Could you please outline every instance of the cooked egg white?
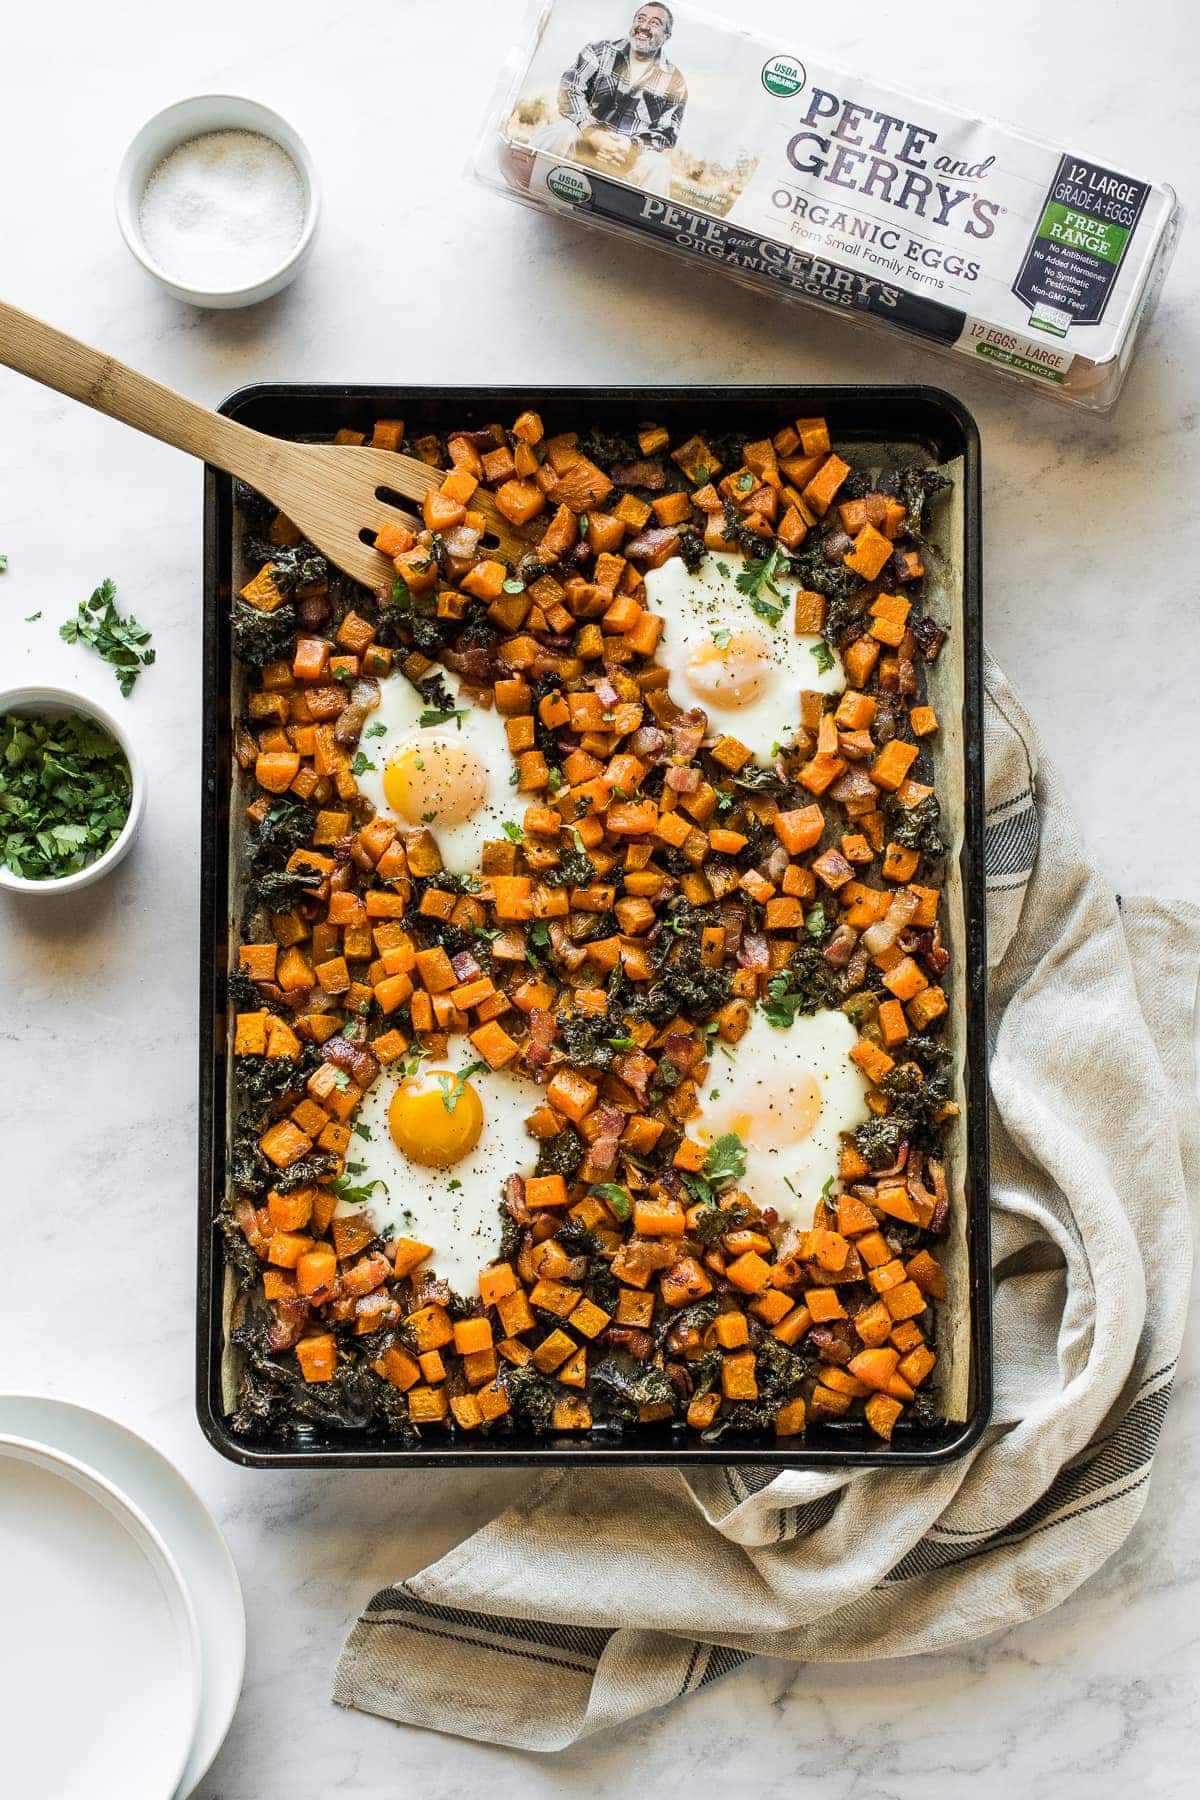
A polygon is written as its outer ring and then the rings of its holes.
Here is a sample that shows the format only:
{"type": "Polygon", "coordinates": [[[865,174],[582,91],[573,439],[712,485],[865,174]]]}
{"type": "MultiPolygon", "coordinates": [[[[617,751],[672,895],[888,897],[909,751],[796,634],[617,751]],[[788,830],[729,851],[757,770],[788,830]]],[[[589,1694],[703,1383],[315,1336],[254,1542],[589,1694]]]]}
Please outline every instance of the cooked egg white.
{"type": "MultiPolygon", "coordinates": [[[[381,1236],[405,1236],[433,1246],[433,1253],[423,1265],[469,1298],[476,1294],[479,1272],[498,1255],[502,1191],[507,1175],[530,1172],[537,1152],[524,1123],[538,1095],[531,1083],[503,1070],[474,1072],[464,1079],[465,1057],[457,1068],[449,1061],[422,1066],[411,1078],[386,1072],[365,1097],[354,1121],[370,1134],[353,1138],[354,1185],[380,1182],[363,1205],[381,1236]]],[[[340,1201],[339,1214],[363,1208],[340,1201]]]]}
{"type": "Polygon", "coordinates": [[[374,766],[358,776],[359,788],[380,814],[397,819],[405,829],[426,827],[435,835],[446,869],[461,875],[479,869],[483,842],[503,835],[505,820],[519,826],[525,807],[508,780],[514,766],[501,717],[473,703],[452,672],[443,675],[455,715],[436,724],[420,720],[442,710],[422,696],[403,675],[394,675],[380,682],[380,706],[370,714],[360,749],[374,766]],[[383,734],[368,735],[376,723],[384,726],[383,734]]]}
{"type": "Polygon", "coordinates": [[[803,690],[839,693],[845,688],[844,668],[835,651],[832,666],[822,670],[818,660],[828,661],[824,639],[794,630],[794,596],[800,585],[790,576],[775,579],[776,593],[764,586],[759,597],[764,606],[783,608],[777,625],[754,611],[753,597],[741,592],[735,583],[747,560],[738,554],[706,554],[694,576],[677,556],[644,576],[649,605],[665,619],[661,659],[670,669],[670,694],[681,707],[701,707],[708,716],[710,735],[733,735],[749,748],[760,765],[772,761],[772,745],[786,743],[800,722],[800,694],[803,690]]]}
{"type": "Polygon", "coordinates": [[[686,1127],[689,1137],[708,1145],[727,1133],[735,1133],[746,1147],[746,1173],[738,1184],[760,1208],[773,1207],[782,1220],[807,1230],[827,1180],[837,1176],[839,1137],[867,1118],[867,1082],[848,1056],[858,1037],[850,1019],[841,1011],[822,1011],[810,1016],[798,1015],[790,1028],[773,1027],[760,1009],[754,1012],[745,1036],[725,1054],[716,1050],[700,1098],[703,1112],[686,1127]]]}

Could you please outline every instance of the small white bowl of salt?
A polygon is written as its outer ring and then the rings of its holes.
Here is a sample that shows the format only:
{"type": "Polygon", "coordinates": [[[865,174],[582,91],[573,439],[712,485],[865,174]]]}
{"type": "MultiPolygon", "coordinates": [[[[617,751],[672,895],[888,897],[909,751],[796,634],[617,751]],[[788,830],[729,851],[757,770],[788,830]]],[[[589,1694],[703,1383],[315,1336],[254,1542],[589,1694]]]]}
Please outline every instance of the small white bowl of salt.
{"type": "Polygon", "coordinates": [[[178,299],[207,309],[250,306],[281,291],[294,277],[310,255],[318,219],[319,196],[313,163],[301,138],[281,116],[255,101],[235,96],[211,95],[182,100],[149,119],[127,149],[117,179],[116,206],[119,225],[128,247],[149,274],[178,299]]]}

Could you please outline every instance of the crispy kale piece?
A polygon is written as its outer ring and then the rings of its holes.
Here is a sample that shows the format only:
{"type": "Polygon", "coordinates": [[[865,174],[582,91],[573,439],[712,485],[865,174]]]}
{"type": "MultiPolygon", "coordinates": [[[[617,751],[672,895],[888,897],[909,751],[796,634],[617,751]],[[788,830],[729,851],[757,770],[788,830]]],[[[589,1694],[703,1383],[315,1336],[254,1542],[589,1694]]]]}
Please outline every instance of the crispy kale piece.
{"type": "Polygon", "coordinates": [[[928,1072],[923,1073],[915,1061],[906,1061],[887,1073],[880,1084],[890,1103],[890,1110],[884,1117],[870,1119],[855,1129],[855,1142],[860,1152],[872,1168],[890,1168],[905,1144],[924,1149],[936,1149],[939,1132],[938,1116],[953,1097],[947,1056],[940,1050],[931,1056],[928,1072]]]}
{"type": "Polygon", "coordinates": [[[238,596],[234,601],[231,616],[232,651],[240,661],[259,667],[292,654],[297,626],[296,610],[292,604],[286,603],[269,612],[260,610],[238,596]]]}
{"type": "Polygon", "coordinates": [[[740,1228],[750,1216],[749,1209],[739,1205],[723,1208],[713,1203],[706,1206],[690,1230],[706,1247],[714,1244],[727,1232],[740,1228]]]}
{"type": "Polygon", "coordinates": [[[557,1019],[559,1044],[567,1061],[578,1067],[603,1071],[608,1069],[618,1051],[610,1039],[623,1037],[624,1026],[619,1016],[614,1018],[611,1009],[602,1014],[562,1014],[557,1019]]]}
{"type": "Polygon", "coordinates": [[[576,886],[587,886],[594,882],[597,874],[596,865],[579,844],[559,851],[559,861],[556,867],[543,871],[540,877],[543,884],[549,887],[576,886]]]}
{"type": "Polygon", "coordinates": [[[300,590],[326,587],[329,581],[331,570],[326,559],[306,540],[294,547],[280,548],[248,536],[245,542],[245,550],[248,560],[269,564],[273,583],[280,592],[290,597],[300,590]]]}
{"type": "Polygon", "coordinates": [[[301,1089],[321,1061],[317,1047],[312,1044],[303,1044],[297,1061],[282,1057],[270,1058],[264,1055],[239,1055],[235,1061],[236,1089],[239,1101],[248,1113],[263,1117],[288,1095],[301,1089]]]}
{"type": "Polygon", "coordinates": [[[502,1371],[500,1379],[516,1419],[538,1433],[548,1432],[552,1426],[555,1392],[552,1384],[531,1362],[519,1367],[506,1366],[502,1371]]]}
{"type": "Polygon", "coordinates": [[[768,983],[767,1014],[772,1024],[789,1024],[799,1012],[805,1016],[839,1005],[842,995],[841,976],[827,960],[814,937],[810,936],[805,941],[797,944],[786,967],[768,983]]]}
{"type": "Polygon", "coordinates": [[[219,1209],[214,1222],[221,1235],[225,1262],[233,1271],[238,1287],[244,1291],[256,1286],[261,1273],[262,1266],[257,1255],[248,1242],[231,1208],[226,1204],[219,1209]]]}
{"type": "Polygon", "coordinates": [[[273,503],[267,500],[245,482],[239,478],[234,480],[234,502],[249,530],[263,536],[268,530],[277,510],[273,503]]]}
{"type": "Polygon", "coordinates": [[[232,1334],[233,1342],[243,1353],[245,1360],[239,1391],[239,1406],[230,1423],[235,1434],[252,1438],[277,1433],[292,1434],[300,1424],[327,1430],[362,1432],[379,1429],[413,1443],[418,1439],[403,1396],[396,1387],[374,1374],[365,1354],[342,1345],[332,1381],[316,1384],[306,1383],[295,1364],[272,1355],[267,1346],[269,1315],[257,1313],[232,1334]]]}
{"type": "Polygon", "coordinates": [[[677,1394],[665,1372],[652,1364],[641,1362],[624,1352],[611,1353],[593,1366],[588,1383],[589,1393],[599,1411],[624,1419],[635,1420],[641,1405],[677,1404],[677,1394]]]}
{"type": "Polygon", "coordinates": [[[732,992],[732,974],[721,967],[707,967],[700,959],[700,931],[711,915],[684,905],[673,908],[671,932],[662,934],[663,955],[650,985],[631,983],[621,976],[610,983],[610,996],[617,995],[624,1013],[662,1025],[679,1013],[698,1023],[714,1015],[728,1000],[732,992]]]}
{"type": "Polygon", "coordinates": [[[935,859],[945,854],[945,845],[939,831],[940,807],[936,794],[930,794],[914,806],[906,807],[898,803],[893,796],[888,796],[883,805],[891,839],[906,848],[918,850],[935,859]]]}
{"type": "Polygon", "coordinates": [[[758,1392],[758,1399],[739,1403],[736,1408],[722,1414],[703,1435],[705,1441],[712,1442],[726,1435],[740,1435],[769,1430],[781,1405],[800,1390],[810,1370],[810,1362],[807,1357],[788,1348],[768,1334],[762,1337],[756,1350],[755,1375],[758,1392]]]}
{"type": "Polygon", "coordinates": [[[705,548],[702,536],[690,525],[685,524],[681,527],[679,553],[689,573],[697,573],[705,553],[705,548]]]}
{"type": "Polygon", "coordinates": [[[926,515],[930,501],[953,485],[950,478],[933,469],[909,467],[882,471],[877,484],[877,490],[901,500],[906,509],[904,532],[919,541],[923,537],[927,522],[926,515]]]}
{"type": "Polygon", "coordinates": [[[592,426],[579,436],[577,444],[579,452],[606,470],[617,464],[637,462],[643,460],[642,452],[635,436],[624,432],[607,430],[599,426],[592,426]]]}
{"type": "Polygon", "coordinates": [[[577,1133],[568,1124],[554,1136],[540,1141],[535,1171],[536,1175],[561,1174],[568,1182],[573,1178],[584,1158],[584,1145],[577,1133]]]}
{"type": "Polygon", "coordinates": [[[317,870],[301,868],[289,871],[285,865],[294,851],[311,846],[314,816],[306,804],[282,799],[271,806],[258,828],[252,847],[249,884],[251,901],[269,911],[283,911],[321,884],[322,877],[317,870]]]}

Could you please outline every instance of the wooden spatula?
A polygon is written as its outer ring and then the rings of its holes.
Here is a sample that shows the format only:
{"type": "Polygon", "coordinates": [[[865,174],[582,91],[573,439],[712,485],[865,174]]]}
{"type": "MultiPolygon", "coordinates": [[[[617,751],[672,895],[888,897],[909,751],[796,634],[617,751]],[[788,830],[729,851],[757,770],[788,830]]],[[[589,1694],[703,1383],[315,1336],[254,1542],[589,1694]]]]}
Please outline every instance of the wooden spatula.
{"type": "MultiPolygon", "coordinates": [[[[366,447],[295,443],[266,436],[206,408],[13,307],[0,303],[0,363],[114,418],[189,453],[241,479],[278,507],[322,553],[353,579],[372,588],[390,579],[389,563],[369,542],[382,525],[398,517],[392,494],[419,502],[442,481],[445,472],[399,453],[366,447]]],[[[510,562],[530,549],[530,541],[519,538],[487,494],[479,490],[469,504],[487,520],[487,542],[510,562]]]]}

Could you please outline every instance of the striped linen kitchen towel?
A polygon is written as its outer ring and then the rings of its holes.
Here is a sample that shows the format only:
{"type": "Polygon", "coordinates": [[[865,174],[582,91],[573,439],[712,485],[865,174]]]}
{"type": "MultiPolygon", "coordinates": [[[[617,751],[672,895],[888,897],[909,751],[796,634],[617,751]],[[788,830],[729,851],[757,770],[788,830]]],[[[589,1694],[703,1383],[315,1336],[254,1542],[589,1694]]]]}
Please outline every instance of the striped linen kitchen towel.
{"type": "Polygon", "coordinates": [[[937,1471],[780,1472],[716,1466],[694,1471],[563,1471],[532,1482],[527,1497],[428,1569],[374,1596],[348,1639],[337,1670],[335,1701],[402,1722],[544,1752],[668,1703],[762,1653],[805,1661],[857,1661],[943,1649],[1052,1609],[1119,1547],[1140,1514],[1181,1340],[1191,1272],[1189,1196],[1197,1194],[1200,1142],[1192,1037],[1200,953],[1200,908],[1116,897],[1087,862],[1054,771],[1038,763],[1033,730],[1002,674],[988,665],[986,719],[996,1402],[983,1442],[962,1461],[937,1471]]]}

